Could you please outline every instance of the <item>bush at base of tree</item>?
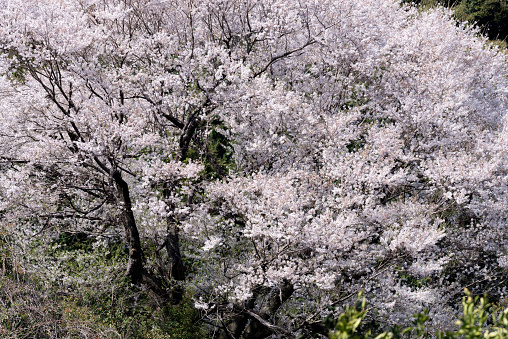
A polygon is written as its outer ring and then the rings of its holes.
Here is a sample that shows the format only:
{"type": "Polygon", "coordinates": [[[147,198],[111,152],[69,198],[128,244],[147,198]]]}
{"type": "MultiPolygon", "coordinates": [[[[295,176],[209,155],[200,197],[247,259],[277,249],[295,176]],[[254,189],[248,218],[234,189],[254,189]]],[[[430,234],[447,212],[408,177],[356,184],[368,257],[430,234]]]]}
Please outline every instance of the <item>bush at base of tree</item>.
{"type": "MultiPolygon", "coordinates": [[[[21,269],[12,250],[17,246],[2,227],[0,234],[0,257],[4,268],[0,274],[0,338],[23,339],[35,338],[42,339],[79,338],[124,339],[128,338],[151,339],[193,339],[205,336],[205,330],[199,322],[199,312],[194,309],[192,301],[186,296],[178,305],[158,305],[156,299],[149,295],[147,289],[133,288],[131,283],[123,275],[122,269],[110,269],[123,262],[124,245],[120,243],[113,243],[105,247],[92,248],[90,238],[78,235],[64,234],[51,240],[54,245],[50,249],[42,248],[38,255],[44,254],[45,260],[52,259],[54,265],[50,275],[56,275],[57,279],[35,272],[29,273],[21,269]]],[[[41,245],[32,244],[34,252],[41,245]]]]}
{"type": "Polygon", "coordinates": [[[166,339],[173,338],[185,339],[206,338],[205,330],[199,322],[198,313],[188,299],[177,306],[167,305],[162,308],[154,307],[153,300],[144,293],[133,293],[129,285],[117,285],[113,281],[110,291],[98,291],[85,288],[70,295],[65,295],[59,289],[49,290],[33,282],[13,279],[6,276],[0,276],[0,338],[25,339],[33,338],[42,339],[81,338],[112,338],[166,339]]]}

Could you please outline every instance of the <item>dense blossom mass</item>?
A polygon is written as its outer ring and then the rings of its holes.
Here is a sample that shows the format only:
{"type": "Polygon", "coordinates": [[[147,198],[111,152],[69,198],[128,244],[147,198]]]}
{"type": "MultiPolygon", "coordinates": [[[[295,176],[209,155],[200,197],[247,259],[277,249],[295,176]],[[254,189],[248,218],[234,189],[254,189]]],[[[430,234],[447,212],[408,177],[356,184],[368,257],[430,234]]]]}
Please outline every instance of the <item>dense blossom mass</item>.
{"type": "MultiPolygon", "coordinates": [[[[136,286],[145,286],[161,297],[179,298],[175,290],[186,288],[209,320],[227,325],[233,338],[257,338],[275,333],[303,334],[330,312],[329,306],[339,307],[362,289],[376,311],[368,316],[384,324],[400,323],[427,306],[437,329],[454,317],[464,286],[476,293],[489,293],[496,301],[508,297],[508,65],[506,55],[467,28],[456,24],[443,9],[423,11],[388,0],[169,0],[0,0],[0,194],[1,220],[19,238],[19,251],[27,250],[34,240],[49,241],[61,232],[85,232],[102,247],[120,236],[129,248],[126,273],[136,286]],[[167,251],[154,259],[143,254],[148,242],[167,251]]],[[[42,257],[29,258],[29,252],[20,255],[26,270],[54,277],[55,268],[42,257]]]]}

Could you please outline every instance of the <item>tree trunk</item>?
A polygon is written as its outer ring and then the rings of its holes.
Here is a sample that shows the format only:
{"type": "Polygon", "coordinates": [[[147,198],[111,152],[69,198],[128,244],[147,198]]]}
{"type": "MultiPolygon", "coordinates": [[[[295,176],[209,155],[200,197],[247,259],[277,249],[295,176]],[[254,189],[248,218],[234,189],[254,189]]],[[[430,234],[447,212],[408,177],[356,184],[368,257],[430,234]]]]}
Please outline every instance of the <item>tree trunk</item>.
{"type": "Polygon", "coordinates": [[[179,159],[180,161],[184,161],[187,157],[190,143],[197,129],[200,122],[197,118],[191,117],[191,119],[186,127],[186,128],[182,134],[181,133],[179,145],[180,149],[179,159]]]}
{"type": "Polygon", "coordinates": [[[142,252],[139,234],[132,209],[132,205],[128,185],[123,179],[119,171],[114,171],[112,176],[114,180],[116,187],[122,210],[121,213],[121,221],[124,227],[126,243],[127,243],[129,250],[128,254],[129,256],[128,264],[126,274],[131,280],[133,284],[138,284],[142,282],[144,274],[144,269],[142,259],[142,252]]]}
{"type": "MultiPolygon", "coordinates": [[[[169,228],[165,243],[166,250],[168,255],[168,271],[170,280],[183,281],[185,280],[185,268],[181,257],[179,245],[179,240],[178,227],[176,223],[168,220],[168,224],[169,228]]],[[[184,291],[181,286],[174,286],[170,294],[170,299],[173,304],[179,303],[182,299],[184,291]]]]}

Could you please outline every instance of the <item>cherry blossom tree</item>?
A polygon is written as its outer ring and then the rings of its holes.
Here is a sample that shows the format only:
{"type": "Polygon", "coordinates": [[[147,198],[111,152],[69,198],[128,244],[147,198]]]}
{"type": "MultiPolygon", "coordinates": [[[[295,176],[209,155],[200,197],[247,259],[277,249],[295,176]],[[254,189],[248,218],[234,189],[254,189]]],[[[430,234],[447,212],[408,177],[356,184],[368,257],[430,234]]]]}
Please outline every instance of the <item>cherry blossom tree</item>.
{"type": "Polygon", "coordinates": [[[507,115],[508,73],[506,56],[472,31],[456,24],[442,8],[421,12],[388,0],[343,1],[239,0],[188,1],[108,0],[1,0],[0,42],[1,48],[1,184],[2,222],[14,224],[20,237],[30,241],[37,235],[79,231],[100,238],[121,234],[129,250],[126,274],[135,285],[148,287],[159,297],[178,301],[178,294],[168,291],[168,283],[185,280],[205,318],[220,328],[222,338],[261,338],[277,333],[289,337],[321,330],[320,321],[362,289],[376,310],[371,319],[386,324],[405,322],[409,315],[428,307],[437,328],[452,318],[463,288],[505,299],[508,261],[508,132],[507,115]],[[150,239],[165,257],[147,258],[142,243],[150,239]],[[195,263],[186,275],[181,255],[195,263]]]}

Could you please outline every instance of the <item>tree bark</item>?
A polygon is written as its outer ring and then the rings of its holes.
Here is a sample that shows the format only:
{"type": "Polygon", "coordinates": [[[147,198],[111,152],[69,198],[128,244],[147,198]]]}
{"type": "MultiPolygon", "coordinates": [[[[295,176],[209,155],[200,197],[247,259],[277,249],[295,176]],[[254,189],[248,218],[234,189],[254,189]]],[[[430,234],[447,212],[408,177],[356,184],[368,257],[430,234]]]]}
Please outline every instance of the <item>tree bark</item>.
{"type": "Polygon", "coordinates": [[[171,298],[163,287],[162,282],[156,277],[145,269],[143,262],[143,254],[139,234],[132,209],[132,204],[130,196],[128,184],[123,179],[119,171],[114,171],[112,176],[115,183],[122,210],[121,213],[121,220],[123,224],[125,233],[125,237],[129,250],[128,257],[129,255],[128,263],[125,275],[129,278],[133,284],[137,285],[141,284],[145,285],[155,298],[159,300],[162,304],[166,303],[171,298]]]}
{"type": "Polygon", "coordinates": [[[179,246],[179,233],[177,224],[171,223],[166,239],[165,245],[169,259],[169,278],[180,281],[185,279],[185,274],[184,267],[181,256],[179,246]]]}
{"type": "Polygon", "coordinates": [[[189,148],[190,143],[197,129],[200,122],[198,119],[199,118],[191,117],[189,122],[188,125],[182,134],[181,133],[179,145],[180,149],[179,159],[180,161],[184,161],[187,157],[187,155],[189,148]]]}
{"type": "MultiPolygon", "coordinates": [[[[168,221],[169,228],[165,243],[166,250],[168,255],[168,271],[170,280],[183,281],[185,280],[185,268],[181,257],[179,245],[179,235],[178,226],[173,222],[168,221]]],[[[182,300],[184,291],[181,286],[174,286],[170,293],[170,299],[172,304],[178,304],[182,300]]]]}
{"type": "Polygon", "coordinates": [[[115,183],[121,207],[121,221],[124,227],[125,237],[129,250],[128,255],[129,256],[126,274],[131,280],[133,284],[138,284],[142,282],[144,274],[144,268],[142,260],[142,249],[139,234],[132,209],[132,205],[128,185],[123,179],[120,172],[117,170],[114,171],[112,176],[115,183]]]}

